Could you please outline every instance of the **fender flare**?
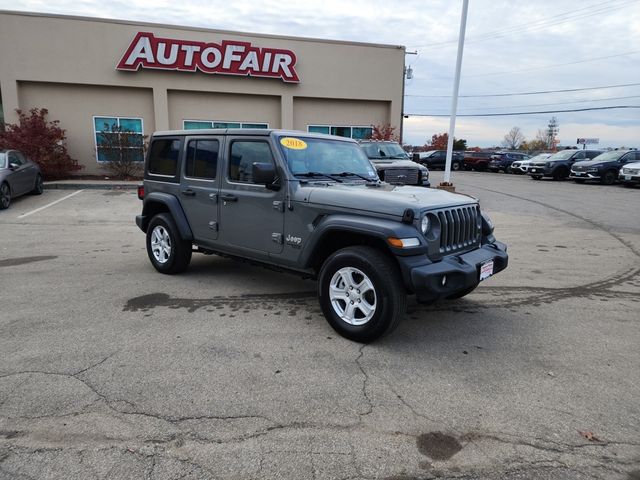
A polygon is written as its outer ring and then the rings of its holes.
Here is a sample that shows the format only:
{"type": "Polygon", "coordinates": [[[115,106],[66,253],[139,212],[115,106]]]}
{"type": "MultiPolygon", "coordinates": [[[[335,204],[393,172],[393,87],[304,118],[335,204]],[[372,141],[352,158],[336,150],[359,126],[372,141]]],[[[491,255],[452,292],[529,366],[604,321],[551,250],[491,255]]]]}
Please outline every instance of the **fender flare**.
{"type": "Polygon", "coordinates": [[[392,220],[343,214],[336,214],[323,217],[317,224],[309,241],[304,246],[300,256],[300,262],[306,269],[312,265],[316,252],[320,249],[323,241],[331,234],[338,232],[351,233],[374,238],[383,242],[392,254],[401,256],[418,255],[427,251],[427,242],[413,225],[407,224],[392,220]],[[387,241],[388,237],[405,238],[416,237],[421,242],[419,246],[402,249],[390,246],[387,241]]]}
{"type": "Polygon", "coordinates": [[[145,196],[143,204],[143,209],[142,214],[137,222],[141,229],[146,232],[149,223],[153,215],[153,210],[152,206],[155,204],[160,204],[166,207],[169,211],[183,240],[193,241],[193,234],[185,214],[177,198],[173,195],[161,192],[153,192],[145,196]]]}

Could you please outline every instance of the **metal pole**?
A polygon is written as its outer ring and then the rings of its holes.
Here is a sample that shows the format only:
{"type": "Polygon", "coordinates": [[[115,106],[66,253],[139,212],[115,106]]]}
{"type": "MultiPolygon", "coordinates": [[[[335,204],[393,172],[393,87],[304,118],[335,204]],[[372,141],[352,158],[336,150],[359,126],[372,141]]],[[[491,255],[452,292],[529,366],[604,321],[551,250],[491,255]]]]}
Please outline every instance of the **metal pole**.
{"type": "Polygon", "coordinates": [[[450,122],[449,128],[445,170],[444,177],[444,183],[449,183],[450,181],[452,156],[456,117],[458,96],[462,59],[466,26],[466,22],[468,6],[468,0],[463,0],[463,4],[460,28],[454,84],[451,107],[450,122]]]}

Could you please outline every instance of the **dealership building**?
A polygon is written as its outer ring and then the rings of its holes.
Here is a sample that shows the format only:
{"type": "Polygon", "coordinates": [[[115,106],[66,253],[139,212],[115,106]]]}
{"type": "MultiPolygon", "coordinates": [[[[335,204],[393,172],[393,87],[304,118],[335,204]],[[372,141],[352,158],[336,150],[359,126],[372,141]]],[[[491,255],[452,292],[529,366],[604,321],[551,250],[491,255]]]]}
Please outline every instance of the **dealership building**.
{"type": "Polygon", "coordinates": [[[16,109],[45,108],[49,110],[49,120],[58,120],[66,131],[69,154],[83,165],[82,174],[104,174],[105,155],[101,132],[120,128],[143,138],[158,130],[216,128],[281,128],[326,133],[355,138],[366,138],[374,125],[392,124],[400,133],[402,125],[404,47],[397,46],[267,35],[124,21],[6,11],[0,11],[0,119],[10,124],[17,120],[16,109]]]}

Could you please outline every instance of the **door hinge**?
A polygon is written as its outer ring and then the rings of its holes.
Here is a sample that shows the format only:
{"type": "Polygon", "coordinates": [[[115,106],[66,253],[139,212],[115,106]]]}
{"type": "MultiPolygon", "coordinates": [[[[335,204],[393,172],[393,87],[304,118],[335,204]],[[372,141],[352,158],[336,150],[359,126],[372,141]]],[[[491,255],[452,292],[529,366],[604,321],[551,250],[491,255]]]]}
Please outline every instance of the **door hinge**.
{"type": "Polygon", "coordinates": [[[209,228],[217,232],[218,230],[218,223],[214,221],[210,221],[208,224],[209,228]]]}
{"type": "Polygon", "coordinates": [[[273,209],[274,209],[280,212],[284,212],[284,202],[280,201],[273,201],[273,209]]]}
{"type": "Polygon", "coordinates": [[[278,244],[283,244],[283,234],[279,233],[272,233],[272,241],[278,244]]]}

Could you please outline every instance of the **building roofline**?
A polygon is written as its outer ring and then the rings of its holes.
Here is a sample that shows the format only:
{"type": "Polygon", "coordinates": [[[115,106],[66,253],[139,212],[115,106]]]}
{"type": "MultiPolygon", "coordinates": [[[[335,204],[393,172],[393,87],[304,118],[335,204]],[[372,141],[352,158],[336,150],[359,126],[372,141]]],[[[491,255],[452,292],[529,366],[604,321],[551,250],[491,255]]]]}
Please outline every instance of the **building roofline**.
{"type": "Polygon", "coordinates": [[[330,44],[359,46],[381,48],[398,49],[405,50],[406,46],[398,45],[382,44],[352,41],[324,39],[308,37],[303,37],[257,33],[245,32],[237,31],[186,26],[174,24],[165,24],[150,22],[140,22],[127,20],[60,14],[0,9],[0,15],[8,15],[51,18],[67,20],[88,21],[94,22],[138,26],[161,28],[167,28],[179,30],[235,35],[298,41],[330,44]]]}

